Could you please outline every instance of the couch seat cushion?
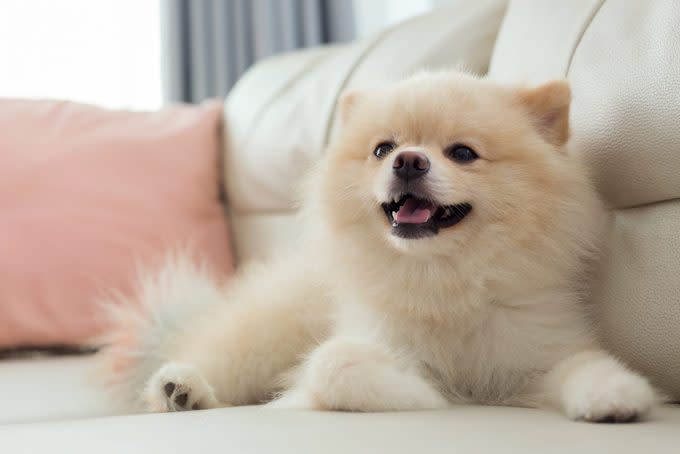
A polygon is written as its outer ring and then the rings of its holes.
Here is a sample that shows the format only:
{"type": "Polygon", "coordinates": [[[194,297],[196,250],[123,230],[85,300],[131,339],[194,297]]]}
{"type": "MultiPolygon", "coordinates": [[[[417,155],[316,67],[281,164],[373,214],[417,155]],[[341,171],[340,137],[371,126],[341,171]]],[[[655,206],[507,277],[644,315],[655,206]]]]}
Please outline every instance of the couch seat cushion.
{"type": "Polygon", "coordinates": [[[7,359],[0,361],[0,424],[84,418],[114,414],[115,410],[107,401],[104,394],[94,385],[94,355],[74,356],[41,358],[7,359]]]}

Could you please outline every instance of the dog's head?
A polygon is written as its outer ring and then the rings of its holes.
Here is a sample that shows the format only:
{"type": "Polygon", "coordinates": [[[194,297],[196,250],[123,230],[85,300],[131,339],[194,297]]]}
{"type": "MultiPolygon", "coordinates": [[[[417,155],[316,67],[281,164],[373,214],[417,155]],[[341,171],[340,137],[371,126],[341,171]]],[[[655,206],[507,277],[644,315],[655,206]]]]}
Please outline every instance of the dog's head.
{"type": "Polygon", "coordinates": [[[322,177],[322,203],[332,226],[339,230],[358,233],[374,242],[385,240],[390,247],[407,254],[455,254],[461,250],[491,243],[518,246],[550,231],[563,231],[566,224],[578,224],[580,216],[595,208],[590,187],[581,166],[563,150],[569,134],[570,89],[565,81],[556,81],[534,88],[507,87],[454,72],[420,74],[398,83],[371,90],[348,92],[340,99],[341,130],[331,146],[322,177]]]}

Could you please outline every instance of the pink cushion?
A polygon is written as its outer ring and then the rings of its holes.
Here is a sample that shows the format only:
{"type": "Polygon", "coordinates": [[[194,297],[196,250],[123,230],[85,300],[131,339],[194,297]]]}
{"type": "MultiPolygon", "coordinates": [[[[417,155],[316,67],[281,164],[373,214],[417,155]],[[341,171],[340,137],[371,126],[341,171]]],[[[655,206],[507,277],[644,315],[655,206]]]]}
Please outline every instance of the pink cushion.
{"type": "Polygon", "coordinates": [[[219,103],[213,102],[196,107],[176,106],[157,112],[135,112],[113,111],[68,102],[0,100],[0,347],[28,345],[79,344],[99,334],[104,327],[99,316],[97,302],[110,288],[130,292],[138,267],[156,267],[170,249],[188,249],[222,277],[228,275],[232,268],[227,229],[218,193],[219,103]]]}

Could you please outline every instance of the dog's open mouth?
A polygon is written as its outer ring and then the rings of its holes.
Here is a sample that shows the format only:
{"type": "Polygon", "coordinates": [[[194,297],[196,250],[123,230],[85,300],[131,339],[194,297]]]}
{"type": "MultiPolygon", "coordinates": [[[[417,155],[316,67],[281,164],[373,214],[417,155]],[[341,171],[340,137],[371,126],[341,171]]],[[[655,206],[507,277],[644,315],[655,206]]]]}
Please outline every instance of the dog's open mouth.
{"type": "Polygon", "coordinates": [[[441,229],[451,227],[458,223],[472,211],[472,205],[465,203],[443,206],[437,205],[429,200],[420,198],[410,194],[405,194],[395,201],[381,204],[383,209],[392,228],[392,233],[403,238],[418,238],[435,235],[441,229]]]}

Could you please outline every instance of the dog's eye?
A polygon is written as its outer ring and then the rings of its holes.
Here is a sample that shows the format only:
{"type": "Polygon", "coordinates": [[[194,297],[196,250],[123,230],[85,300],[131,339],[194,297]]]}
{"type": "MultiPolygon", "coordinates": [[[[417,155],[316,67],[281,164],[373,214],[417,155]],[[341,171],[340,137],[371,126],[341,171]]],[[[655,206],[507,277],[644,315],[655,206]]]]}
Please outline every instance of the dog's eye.
{"type": "Polygon", "coordinates": [[[373,152],[374,155],[379,159],[381,159],[386,156],[395,148],[395,144],[391,142],[382,142],[376,146],[373,152]]]}
{"type": "Polygon", "coordinates": [[[464,163],[476,160],[479,157],[476,152],[467,146],[458,144],[454,144],[445,150],[445,154],[451,159],[457,162],[464,163]]]}

